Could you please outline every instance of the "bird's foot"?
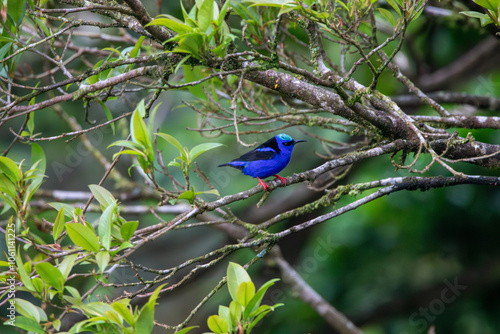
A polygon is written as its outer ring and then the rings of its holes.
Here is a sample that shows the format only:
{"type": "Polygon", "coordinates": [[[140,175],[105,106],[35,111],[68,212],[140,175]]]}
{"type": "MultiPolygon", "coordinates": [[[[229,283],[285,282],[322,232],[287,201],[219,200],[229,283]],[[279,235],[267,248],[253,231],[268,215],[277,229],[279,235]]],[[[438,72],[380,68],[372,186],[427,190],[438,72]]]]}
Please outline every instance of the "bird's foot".
{"type": "Polygon", "coordinates": [[[257,177],[259,181],[259,184],[261,184],[266,192],[268,189],[268,185],[258,177],[257,177]]]}
{"type": "Polygon", "coordinates": [[[276,177],[276,179],[279,179],[285,186],[286,184],[286,179],[278,175],[272,175],[276,177]]]}

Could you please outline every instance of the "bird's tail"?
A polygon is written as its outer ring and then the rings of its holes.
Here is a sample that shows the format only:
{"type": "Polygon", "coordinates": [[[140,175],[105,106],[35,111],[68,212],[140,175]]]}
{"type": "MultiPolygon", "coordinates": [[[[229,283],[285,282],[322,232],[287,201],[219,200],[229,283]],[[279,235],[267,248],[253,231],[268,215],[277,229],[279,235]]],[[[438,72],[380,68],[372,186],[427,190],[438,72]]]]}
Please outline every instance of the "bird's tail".
{"type": "Polygon", "coordinates": [[[246,162],[236,161],[231,161],[231,162],[219,165],[217,166],[220,167],[225,166],[229,166],[237,169],[244,170],[242,169],[246,166],[246,162]]]}

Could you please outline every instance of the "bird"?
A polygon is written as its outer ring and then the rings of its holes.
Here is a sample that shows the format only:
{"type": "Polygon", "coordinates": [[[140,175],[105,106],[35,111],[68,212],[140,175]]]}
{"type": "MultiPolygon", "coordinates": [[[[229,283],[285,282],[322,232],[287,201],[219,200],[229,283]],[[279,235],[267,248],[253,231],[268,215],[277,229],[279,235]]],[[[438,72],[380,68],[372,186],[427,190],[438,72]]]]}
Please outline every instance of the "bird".
{"type": "Polygon", "coordinates": [[[282,133],[271,138],[256,148],[229,162],[224,164],[218,165],[218,167],[229,166],[241,170],[244,175],[248,175],[259,180],[265,191],[268,191],[268,185],[261,179],[273,176],[280,181],[286,186],[286,180],[277,174],[285,168],[288,164],[295,144],[302,142],[306,142],[306,140],[295,140],[289,135],[282,133]]]}

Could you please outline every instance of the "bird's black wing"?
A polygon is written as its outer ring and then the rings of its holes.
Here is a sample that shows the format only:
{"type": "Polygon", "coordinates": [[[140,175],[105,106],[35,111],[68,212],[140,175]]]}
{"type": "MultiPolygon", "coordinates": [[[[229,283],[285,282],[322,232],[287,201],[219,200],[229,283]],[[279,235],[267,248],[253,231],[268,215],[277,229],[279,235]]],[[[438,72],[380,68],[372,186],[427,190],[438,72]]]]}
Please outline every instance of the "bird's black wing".
{"type": "Polygon", "coordinates": [[[264,160],[268,160],[273,158],[276,154],[277,153],[273,150],[268,148],[262,149],[257,148],[257,149],[251,151],[244,154],[240,157],[232,161],[249,161],[264,160]]]}
{"type": "Polygon", "coordinates": [[[280,152],[279,146],[275,137],[273,137],[260,145],[255,149],[242,155],[242,156],[238,158],[232,161],[246,161],[267,160],[272,159],[276,154],[280,152]]]}

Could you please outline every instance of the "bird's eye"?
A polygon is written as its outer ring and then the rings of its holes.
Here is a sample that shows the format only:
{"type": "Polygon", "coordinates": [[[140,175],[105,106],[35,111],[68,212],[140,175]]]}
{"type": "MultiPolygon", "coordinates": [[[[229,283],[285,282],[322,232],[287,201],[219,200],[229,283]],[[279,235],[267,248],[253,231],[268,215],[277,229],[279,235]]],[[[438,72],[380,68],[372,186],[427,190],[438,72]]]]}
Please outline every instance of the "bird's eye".
{"type": "Polygon", "coordinates": [[[291,142],[283,142],[284,147],[285,146],[289,146],[294,142],[289,141],[291,142]]]}

